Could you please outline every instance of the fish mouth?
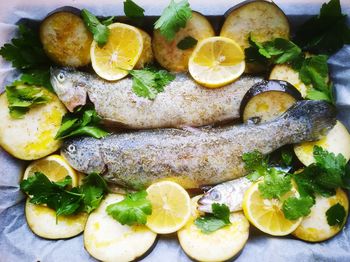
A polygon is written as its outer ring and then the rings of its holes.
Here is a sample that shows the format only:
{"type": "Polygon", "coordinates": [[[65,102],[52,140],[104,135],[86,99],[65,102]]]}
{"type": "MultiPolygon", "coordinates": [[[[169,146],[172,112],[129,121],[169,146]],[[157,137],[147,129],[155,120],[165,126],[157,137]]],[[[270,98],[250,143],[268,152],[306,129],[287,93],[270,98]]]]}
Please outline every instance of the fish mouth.
{"type": "Polygon", "coordinates": [[[211,205],[213,202],[214,201],[209,200],[206,195],[206,194],[202,196],[197,202],[198,206],[197,209],[202,212],[209,213],[213,212],[212,211],[211,205]]]}

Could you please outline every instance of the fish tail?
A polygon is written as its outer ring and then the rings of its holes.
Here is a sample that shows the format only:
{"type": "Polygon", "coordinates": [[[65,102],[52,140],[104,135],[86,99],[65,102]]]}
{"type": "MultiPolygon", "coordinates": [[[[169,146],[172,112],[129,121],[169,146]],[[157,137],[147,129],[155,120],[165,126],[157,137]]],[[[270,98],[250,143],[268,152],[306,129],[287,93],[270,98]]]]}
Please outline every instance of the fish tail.
{"type": "Polygon", "coordinates": [[[322,136],[326,135],[334,126],[336,123],[336,108],[332,105],[327,102],[319,100],[303,100],[295,103],[282,117],[287,120],[293,120],[303,124],[308,127],[304,139],[310,141],[318,140],[322,136]]]}

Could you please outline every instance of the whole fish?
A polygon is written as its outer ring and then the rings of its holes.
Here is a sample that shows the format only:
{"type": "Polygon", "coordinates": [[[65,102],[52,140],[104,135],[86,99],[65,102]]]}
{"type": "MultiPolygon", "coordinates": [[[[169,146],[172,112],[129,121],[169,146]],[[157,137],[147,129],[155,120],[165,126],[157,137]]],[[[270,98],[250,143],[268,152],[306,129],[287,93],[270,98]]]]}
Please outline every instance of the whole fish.
{"type": "Polygon", "coordinates": [[[156,181],[163,180],[174,180],[186,188],[198,188],[202,186],[216,184],[247,175],[241,156],[247,152],[257,150],[264,154],[270,153],[283,145],[317,140],[334,126],[336,121],[336,113],[333,106],[323,101],[299,101],[280,117],[272,121],[257,125],[239,125],[216,128],[191,130],[187,129],[164,129],[150,130],[120,134],[114,134],[100,140],[88,137],[69,140],[65,141],[62,148],[62,153],[74,169],[84,173],[97,172],[103,174],[107,181],[129,188],[138,189],[146,187],[156,181]]]}
{"type": "Polygon", "coordinates": [[[260,77],[242,76],[240,79],[224,87],[217,89],[210,89],[202,87],[186,74],[177,74],[175,79],[164,88],[164,92],[159,93],[154,100],[137,96],[132,89],[132,78],[125,78],[115,82],[108,82],[94,75],[65,68],[61,69],[51,69],[51,82],[54,89],[60,99],[71,112],[77,106],[86,104],[87,95],[94,105],[97,112],[104,120],[122,127],[133,129],[144,129],[165,127],[202,126],[220,122],[228,121],[239,118],[239,107],[245,93],[256,83],[263,79],[260,77]]]}

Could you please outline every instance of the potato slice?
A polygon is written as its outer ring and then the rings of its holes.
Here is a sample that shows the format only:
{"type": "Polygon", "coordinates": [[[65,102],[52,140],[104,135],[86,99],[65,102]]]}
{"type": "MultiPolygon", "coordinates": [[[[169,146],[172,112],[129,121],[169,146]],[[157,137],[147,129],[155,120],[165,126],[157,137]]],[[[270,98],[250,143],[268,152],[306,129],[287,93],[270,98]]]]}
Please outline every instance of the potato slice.
{"type": "Polygon", "coordinates": [[[224,261],[230,259],[241,251],[247,242],[249,234],[249,223],[241,211],[230,214],[230,220],[232,224],[209,234],[202,233],[198,227],[194,224],[194,220],[201,215],[197,209],[197,202],[201,196],[197,196],[191,199],[192,207],[191,217],[185,226],[178,231],[178,237],[181,246],[188,256],[199,261],[224,261]]]}
{"type": "Polygon", "coordinates": [[[339,121],[337,121],[336,125],[332,128],[326,136],[317,141],[313,142],[305,142],[294,146],[294,151],[299,160],[305,165],[307,166],[314,163],[313,149],[315,145],[319,146],[326,150],[335,154],[341,154],[345,157],[347,161],[350,159],[350,135],[346,127],[339,121]]]}
{"type": "Polygon", "coordinates": [[[187,22],[186,27],[181,29],[176,33],[175,37],[172,41],[168,41],[160,34],[158,30],[154,31],[153,39],[152,44],[154,55],[159,64],[165,68],[170,71],[177,72],[187,71],[189,58],[193,51],[194,47],[186,50],[182,50],[177,47],[177,44],[186,37],[190,36],[199,41],[205,38],[211,37],[215,35],[214,31],[209,21],[202,15],[196,12],[192,12],[192,18],[187,22]]]}
{"type": "Polygon", "coordinates": [[[31,230],[37,235],[44,238],[51,239],[60,239],[69,238],[77,235],[83,232],[88,217],[87,213],[80,213],[75,215],[67,216],[59,216],[56,224],[56,214],[54,210],[49,208],[45,206],[33,204],[29,202],[30,199],[28,198],[25,205],[25,213],[27,222],[31,230]]]}
{"type": "Polygon", "coordinates": [[[44,19],[40,27],[40,38],[46,53],[53,61],[60,65],[64,66],[79,67],[84,66],[90,63],[90,47],[93,39],[91,34],[87,29],[81,17],[70,12],[64,11],[59,11],[50,15],[44,19]]]}
{"type": "Polygon", "coordinates": [[[132,226],[122,225],[106,213],[106,207],[110,204],[123,200],[124,196],[117,194],[109,194],[102,202],[98,209],[91,213],[87,222],[84,233],[84,244],[86,249],[90,254],[90,255],[99,260],[106,261],[116,261],[120,262],[125,261],[132,261],[146,253],[153,245],[156,239],[157,234],[154,233],[145,226],[132,226]]]}
{"type": "Polygon", "coordinates": [[[140,57],[138,61],[135,66],[136,69],[140,69],[144,68],[144,66],[153,62],[154,58],[152,48],[152,42],[150,35],[142,30],[138,29],[141,33],[143,40],[143,49],[140,57]]]}
{"type": "MultiPolygon", "coordinates": [[[[226,18],[221,30],[220,36],[231,38],[239,44],[243,50],[249,46],[248,37],[250,32],[258,42],[262,42],[271,40],[275,38],[282,38],[289,39],[290,29],[288,19],[281,9],[275,3],[264,1],[246,1],[233,7],[225,13],[226,18]]],[[[246,72],[260,72],[267,69],[258,65],[249,63],[246,68],[246,72]]]]}
{"type": "Polygon", "coordinates": [[[347,215],[348,217],[349,203],[348,198],[345,192],[340,189],[336,189],[336,195],[328,198],[320,196],[321,195],[316,196],[316,204],[312,207],[311,212],[308,216],[304,218],[299,226],[292,234],[296,237],[303,240],[311,242],[319,242],[330,238],[336,235],[342,228],[336,225],[334,226],[330,226],[327,221],[326,213],[329,208],[338,203],[342,205],[345,209],[346,213],[346,217],[344,221],[346,221],[347,215]]]}
{"type": "Polygon", "coordinates": [[[51,101],[46,104],[36,106],[32,108],[26,113],[22,119],[13,119],[9,113],[7,97],[5,93],[0,96],[0,146],[9,153],[17,158],[25,160],[32,160],[41,158],[50,154],[57,150],[61,146],[61,141],[53,139],[55,136],[60,126],[62,117],[66,112],[66,108],[55,95],[43,89],[46,95],[51,96],[51,101]]]}

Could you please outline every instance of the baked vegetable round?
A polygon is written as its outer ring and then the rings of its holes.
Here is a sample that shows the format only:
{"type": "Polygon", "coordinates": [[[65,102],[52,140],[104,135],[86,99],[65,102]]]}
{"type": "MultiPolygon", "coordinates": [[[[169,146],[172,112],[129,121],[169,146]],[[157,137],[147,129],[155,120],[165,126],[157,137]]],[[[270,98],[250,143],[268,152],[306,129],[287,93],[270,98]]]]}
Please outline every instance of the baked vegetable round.
{"type": "Polygon", "coordinates": [[[81,17],[75,14],[76,12],[72,13],[70,9],[70,11],[62,11],[54,12],[44,19],[40,27],[40,38],[44,49],[47,55],[56,63],[63,66],[79,67],[84,66],[90,63],[90,47],[93,39],[91,34],[86,27],[81,17]]]}
{"type": "Polygon", "coordinates": [[[196,12],[192,12],[192,17],[187,23],[185,28],[181,28],[176,34],[174,39],[170,41],[163,37],[157,29],[154,32],[152,44],[153,50],[154,55],[159,64],[165,68],[170,71],[178,72],[187,71],[189,58],[192,53],[194,49],[195,45],[190,48],[182,50],[178,47],[178,43],[185,39],[187,37],[191,37],[196,40],[199,41],[205,38],[211,37],[215,35],[213,28],[209,21],[202,15],[196,12]]]}
{"type": "Polygon", "coordinates": [[[262,81],[252,86],[245,95],[242,100],[240,108],[240,114],[242,119],[245,123],[249,121],[256,123],[260,123],[272,120],[283,114],[283,113],[297,101],[302,99],[300,92],[293,86],[287,82],[283,81],[275,80],[268,81],[262,81]]]}

